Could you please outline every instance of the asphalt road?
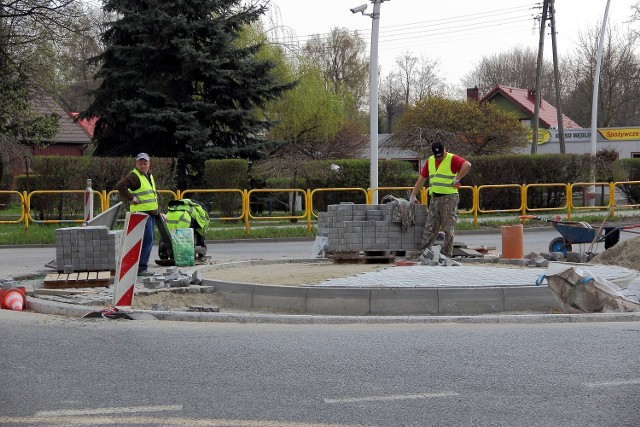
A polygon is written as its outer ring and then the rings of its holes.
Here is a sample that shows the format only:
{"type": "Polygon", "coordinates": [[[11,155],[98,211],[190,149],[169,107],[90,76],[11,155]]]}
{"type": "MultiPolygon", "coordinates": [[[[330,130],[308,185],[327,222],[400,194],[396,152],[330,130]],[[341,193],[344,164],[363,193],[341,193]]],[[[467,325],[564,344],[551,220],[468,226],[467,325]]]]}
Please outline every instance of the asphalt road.
{"type": "Polygon", "coordinates": [[[399,427],[408,426],[639,426],[637,403],[640,392],[640,375],[636,362],[639,349],[640,325],[636,323],[505,325],[490,324],[300,325],[236,324],[109,320],[78,320],[1,310],[0,315],[0,338],[3,360],[0,378],[0,425],[232,426],[250,427],[371,426],[399,427]]]}
{"type": "MultiPolygon", "coordinates": [[[[272,259],[303,259],[312,257],[313,240],[305,239],[299,240],[254,240],[208,243],[208,254],[217,262],[272,259]]],[[[0,247],[0,278],[13,277],[22,277],[27,275],[53,272],[44,265],[55,259],[55,246],[0,247]]],[[[524,255],[534,252],[548,252],[549,241],[561,235],[552,228],[533,228],[524,230],[523,241],[524,255]]],[[[456,236],[456,241],[464,243],[470,246],[477,245],[484,245],[495,248],[500,253],[502,249],[502,235],[500,230],[490,231],[459,232],[456,236]]],[[[621,232],[620,241],[638,237],[637,233],[621,232]]],[[[599,243],[592,252],[604,251],[604,243],[599,243]]],[[[152,255],[157,256],[157,246],[152,255]]],[[[588,243],[583,250],[588,250],[588,243]]],[[[581,248],[574,248],[578,252],[581,248]]]]}

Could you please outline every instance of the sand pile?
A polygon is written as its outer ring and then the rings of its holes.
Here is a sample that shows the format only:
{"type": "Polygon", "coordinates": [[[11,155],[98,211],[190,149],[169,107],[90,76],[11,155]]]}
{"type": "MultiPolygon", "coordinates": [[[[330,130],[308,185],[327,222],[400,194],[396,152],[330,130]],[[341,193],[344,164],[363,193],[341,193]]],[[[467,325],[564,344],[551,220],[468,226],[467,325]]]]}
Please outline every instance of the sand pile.
{"type": "Polygon", "coordinates": [[[615,265],[640,271],[640,237],[621,242],[594,257],[590,262],[607,265],[615,265]]]}

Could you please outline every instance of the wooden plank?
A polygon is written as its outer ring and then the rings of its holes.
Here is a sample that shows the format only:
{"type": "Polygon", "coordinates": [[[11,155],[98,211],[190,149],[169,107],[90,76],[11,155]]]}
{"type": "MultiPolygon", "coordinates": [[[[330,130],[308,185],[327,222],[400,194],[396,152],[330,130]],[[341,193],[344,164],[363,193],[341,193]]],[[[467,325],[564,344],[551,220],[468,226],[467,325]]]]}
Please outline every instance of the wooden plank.
{"type": "Polygon", "coordinates": [[[54,289],[77,288],[83,288],[104,287],[108,287],[111,283],[107,281],[74,281],[72,282],[55,282],[45,283],[43,287],[46,289],[54,289]]]}
{"type": "Polygon", "coordinates": [[[40,288],[38,289],[34,289],[33,293],[37,295],[65,295],[84,294],[97,295],[96,291],[88,290],[73,289],[69,289],[59,288],[61,289],[54,288],[46,289],[40,288]]]}
{"type": "Polygon", "coordinates": [[[44,289],[82,288],[93,287],[108,287],[111,283],[111,275],[110,271],[101,271],[99,272],[84,272],[65,274],[52,274],[45,278],[44,285],[44,289]]]}
{"type": "Polygon", "coordinates": [[[51,283],[49,284],[60,285],[64,285],[67,279],[68,274],[51,273],[53,274],[49,274],[45,277],[44,282],[46,284],[51,283]]]}
{"type": "Polygon", "coordinates": [[[47,274],[44,279],[44,282],[52,282],[57,281],[59,274],[57,273],[50,273],[52,274],[47,274]]]}
{"type": "Polygon", "coordinates": [[[341,258],[339,257],[334,259],[334,263],[339,264],[363,264],[365,263],[363,258],[341,258]]]}

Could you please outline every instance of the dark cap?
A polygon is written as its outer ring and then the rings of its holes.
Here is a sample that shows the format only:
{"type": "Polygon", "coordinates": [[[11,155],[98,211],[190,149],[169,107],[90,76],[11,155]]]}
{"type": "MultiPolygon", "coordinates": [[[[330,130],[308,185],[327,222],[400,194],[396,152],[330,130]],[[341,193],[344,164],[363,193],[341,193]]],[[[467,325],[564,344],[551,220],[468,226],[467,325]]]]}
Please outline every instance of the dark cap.
{"type": "Polygon", "coordinates": [[[136,155],[136,160],[145,160],[150,161],[150,156],[146,153],[140,153],[136,155]]]}
{"type": "Polygon", "coordinates": [[[442,143],[438,141],[432,143],[431,147],[433,154],[436,158],[440,157],[444,155],[444,147],[442,143]]]}

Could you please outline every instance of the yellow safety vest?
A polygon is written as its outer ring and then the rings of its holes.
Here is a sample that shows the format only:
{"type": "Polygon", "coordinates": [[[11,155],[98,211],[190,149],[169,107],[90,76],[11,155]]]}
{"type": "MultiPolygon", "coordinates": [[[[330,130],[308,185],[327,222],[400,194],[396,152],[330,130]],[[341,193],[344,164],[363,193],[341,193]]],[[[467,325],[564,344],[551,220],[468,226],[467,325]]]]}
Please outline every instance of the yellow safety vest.
{"type": "Polygon", "coordinates": [[[458,193],[458,190],[452,186],[456,175],[451,169],[451,162],[454,155],[448,152],[436,170],[436,163],[435,156],[430,156],[428,161],[429,177],[429,196],[434,193],[443,194],[454,194],[458,193]]]}
{"type": "Polygon", "coordinates": [[[179,209],[171,210],[166,214],[166,219],[165,223],[170,231],[175,229],[182,228],[190,228],[191,223],[191,219],[193,215],[193,208],[189,206],[186,206],[179,209]]]}
{"type": "Polygon", "coordinates": [[[130,212],[145,212],[158,210],[158,202],[155,183],[152,175],[149,175],[149,179],[139,171],[134,168],[132,172],[138,176],[140,183],[140,187],[136,190],[129,190],[131,194],[137,197],[139,201],[138,205],[130,204],[130,212]]]}

